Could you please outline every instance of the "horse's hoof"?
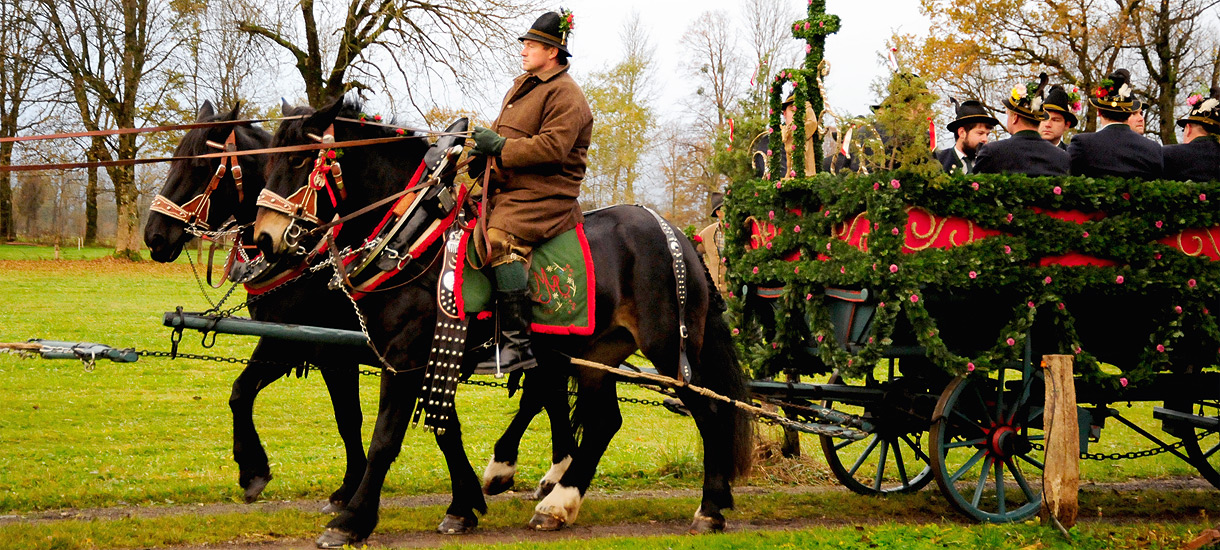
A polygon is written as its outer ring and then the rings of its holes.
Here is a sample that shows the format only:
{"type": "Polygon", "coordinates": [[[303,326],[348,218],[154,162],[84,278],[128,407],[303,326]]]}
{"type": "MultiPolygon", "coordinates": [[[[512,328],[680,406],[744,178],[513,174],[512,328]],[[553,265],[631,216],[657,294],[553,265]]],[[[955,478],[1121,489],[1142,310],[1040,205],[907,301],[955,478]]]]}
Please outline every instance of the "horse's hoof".
{"type": "Polygon", "coordinates": [[[248,483],[245,487],[244,498],[245,503],[254,503],[259,497],[272,478],[271,473],[264,476],[256,476],[250,479],[248,483]]]}
{"type": "Polygon", "coordinates": [[[483,492],[487,495],[495,495],[503,493],[511,489],[514,485],[514,479],[513,475],[508,477],[496,477],[486,480],[483,487],[483,492]]]}
{"type": "Polygon", "coordinates": [[[542,531],[559,531],[564,525],[564,520],[550,514],[540,512],[536,512],[529,522],[529,527],[535,530],[542,531]]]}
{"type": "Polygon", "coordinates": [[[688,531],[689,533],[694,535],[710,533],[716,533],[723,532],[726,526],[726,522],[724,518],[716,518],[698,515],[694,519],[688,531]]]}
{"type": "Polygon", "coordinates": [[[470,533],[477,527],[478,521],[477,517],[465,518],[451,514],[447,514],[437,529],[438,533],[446,535],[458,535],[470,533]]]}
{"type": "Polygon", "coordinates": [[[535,491],[530,495],[529,500],[541,500],[548,496],[556,486],[555,482],[543,480],[539,484],[535,491]]]}
{"type": "Polygon", "coordinates": [[[325,505],[321,511],[326,514],[335,514],[341,512],[345,507],[345,503],[338,503],[331,501],[325,505]]]}
{"type": "Polygon", "coordinates": [[[346,545],[355,547],[361,545],[365,540],[358,538],[353,534],[344,530],[333,528],[327,528],[315,541],[316,547],[321,549],[342,548],[346,545]]]}

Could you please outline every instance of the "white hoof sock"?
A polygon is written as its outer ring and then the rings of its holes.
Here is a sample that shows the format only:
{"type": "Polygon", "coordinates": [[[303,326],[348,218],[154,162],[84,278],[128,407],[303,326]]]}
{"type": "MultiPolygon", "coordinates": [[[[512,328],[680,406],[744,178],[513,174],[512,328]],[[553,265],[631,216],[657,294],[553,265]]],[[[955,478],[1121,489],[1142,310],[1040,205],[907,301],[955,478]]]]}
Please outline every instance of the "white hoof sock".
{"type": "Polygon", "coordinates": [[[580,492],[577,488],[557,485],[551,493],[536,506],[535,511],[539,513],[547,514],[569,524],[575,521],[578,515],[582,500],[580,492]]]}

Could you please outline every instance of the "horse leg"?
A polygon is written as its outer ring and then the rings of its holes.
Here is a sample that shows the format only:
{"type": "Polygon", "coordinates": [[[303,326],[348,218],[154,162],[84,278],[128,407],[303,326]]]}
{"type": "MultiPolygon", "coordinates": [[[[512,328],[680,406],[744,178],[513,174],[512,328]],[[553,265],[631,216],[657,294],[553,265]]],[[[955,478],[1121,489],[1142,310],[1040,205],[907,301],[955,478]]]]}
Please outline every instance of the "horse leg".
{"type": "Polygon", "coordinates": [[[700,506],[696,511],[689,532],[693,534],[724,531],[726,523],[722,510],[734,507],[730,484],[733,464],[725,462],[724,457],[729,454],[726,450],[732,443],[726,435],[726,427],[733,425],[732,405],[721,402],[712,402],[707,398],[688,389],[679,388],[678,392],[684,404],[688,407],[702,438],[704,447],[703,460],[704,469],[703,494],[700,506]]]}
{"type": "Polygon", "coordinates": [[[378,415],[368,454],[368,463],[360,484],[345,508],[327,524],[327,528],[316,541],[318,548],[339,548],[345,545],[357,546],[366,539],[378,523],[381,491],[387,474],[399,452],[410,420],[411,406],[418,395],[422,376],[422,370],[415,370],[397,374],[382,372],[378,415]]]}
{"type": "Polygon", "coordinates": [[[254,402],[260,390],[285,374],[287,370],[282,367],[271,365],[262,361],[274,361],[281,362],[294,355],[285,342],[261,338],[250,361],[233,383],[229,404],[233,419],[233,456],[239,467],[239,485],[244,491],[243,500],[248,504],[256,501],[272,477],[267,457],[254,424],[252,412],[254,402]]]}
{"type": "Polygon", "coordinates": [[[488,495],[500,494],[513,487],[520,441],[529,425],[543,407],[540,393],[532,388],[537,377],[531,374],[527,378],[527,383],[522,387],[519,408],[505,431],[493,446],[493,456],[484,471],[482,491],[488,495]]]}
{"type": "Polygon", "coordinates": [[[616,387],[614,383],[596,375],[596,381],[587,386],[583,380],[576,403],[576,415],[583,430],[582,438],[568,467],[550,493],[535,508],[535,513],[529,522],[530,527],[537,530],[554,531],[576,520],[585,494],[595,474],[597,466],[611,440],[622,425],[622,416],[618,407],[616,387]]]}
{"type": "Polygon", "coordinates": [[[348,360],[328,361],[329,367],[321,369],[331,400],[339,434],[344,445],[346,457],[346,469],[341,486],[330,496],[327,504],[323,509],[323,513],[336,513],[344,507],[358,486],[367,466],[367,462],[361,432],[363,419],[359,397],[359,376],[358,365],[348,360]]]}
{"type": "Polygon", "coordinates": [[[486,515],[487,507],[477,475],[471,465],[462,443],[461,434],[461,427],[455,412],[452,426],[440,433],[436,433],[436,441],[445,458],[450,474],[453,499],[447,510],[446,515],[436,530],[442,534],[465,534],[477,527],[478,519],[475,511],[486,515]]]}
{"type": "Polygon", "coordinates": [[[537,488],[531,497],[535,500],[540,500],[549,495],[572,463],[572,456],[577,447],[570,418],[570,409],[567,392],[567,377],[560,372],[546,377],[545,382],[549,387],[543,398],[551,429],[552,455],[552,465],[540,481],[537,488]]]}

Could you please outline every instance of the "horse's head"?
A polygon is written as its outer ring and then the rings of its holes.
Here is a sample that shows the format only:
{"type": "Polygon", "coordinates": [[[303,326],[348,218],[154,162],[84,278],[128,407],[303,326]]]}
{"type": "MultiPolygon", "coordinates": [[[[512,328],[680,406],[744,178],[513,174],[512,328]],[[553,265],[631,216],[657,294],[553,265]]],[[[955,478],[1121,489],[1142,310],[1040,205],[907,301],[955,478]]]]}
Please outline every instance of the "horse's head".
{"type": "MultiPolygon", "coordinates": [[[[428,146],[426,139],[407,139],[380,144],[350,147],[339,149],[326,148],[273,153],[268,163],[266,188],[258,199],[259,209],[254,227],[255,243],[268,259],[273,260],[286,253],[303,254],[317,242],[301,242],[311,230],[340,216],[350,213],[392,193],[395,187],[403,185],[418,166],[428,146]]],[[[361,105],[354,101],[338,100],[316,111],[306,106],[293,108],[284,103],[285,114],[302,115],[299,119],[285,121],[273,137],[272,146],[278,148],[325,143],[396,137],[403,134],[385,126],[359,123],[361,105]]],[[[361,226],[376,216],[368,215],[345,225],[344,235],[359,232],[345,230],[348,225],[361,226]]]]}
{"type": "MultiPolygon", "coordinates": [[[[224,158],[177,160],[172,163],[164,186],[154,200],[143,237],[153,259],[160,262],[168,262],[176,259],[193,232],[201,230],[216,230],[232,216],[240,223],[253,222],[254,199],[262,188],[264,156],[233,157],[227,165],[224,158]]],[[[270,133],[244,123],[192,129],[183,137],[175,151],[175,157],[192,157],[224,151],[229,142],[236,151],[265,148],[270,141],[270,133]]],[[[217,114],[210,101],[205,101],[198,113],[197,122],[237,121],[239,106],[226,113],[217,114]]]]}

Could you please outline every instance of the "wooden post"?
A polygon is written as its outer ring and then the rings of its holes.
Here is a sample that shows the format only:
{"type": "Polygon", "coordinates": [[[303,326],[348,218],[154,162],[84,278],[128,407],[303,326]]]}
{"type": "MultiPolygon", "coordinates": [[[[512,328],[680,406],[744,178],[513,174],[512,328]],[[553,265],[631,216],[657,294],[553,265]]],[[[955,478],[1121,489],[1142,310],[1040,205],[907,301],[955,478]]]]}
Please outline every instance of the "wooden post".
{"type": "MultiPolygon", "coordinates": [[[[783,441],[781,447],[781,455],[786,458],[801,457],[801,448],[799,434],[797,431],[789,428],[784,428],[783,441]]],[[[800,376],[793,371],[786,371],[786,381],[790,383],[800,383],[800,376]]],[[[793,418],[793,414],[790,413],[786,416],[793,418]]]]}
{"type": "Polygon", "coordinates": [[[1047,355],[1042,358],[1045,366],[1045,391],[1044,428],[1046,449],[1042,506],[1040,512],[1044,525],[1054,517],[1064,529],[1075,526],[1078,510],[1079,466],[1080,442],[1076,397],[1073,374],[1073,355],[1047,355]]]}

